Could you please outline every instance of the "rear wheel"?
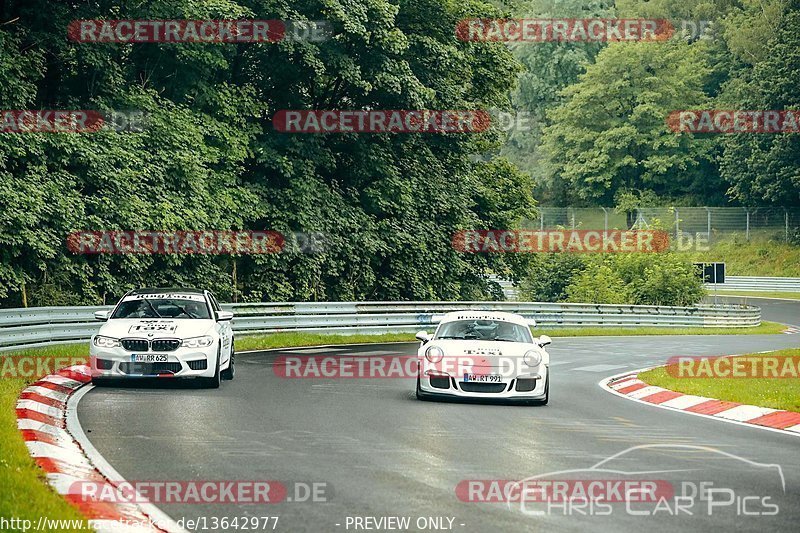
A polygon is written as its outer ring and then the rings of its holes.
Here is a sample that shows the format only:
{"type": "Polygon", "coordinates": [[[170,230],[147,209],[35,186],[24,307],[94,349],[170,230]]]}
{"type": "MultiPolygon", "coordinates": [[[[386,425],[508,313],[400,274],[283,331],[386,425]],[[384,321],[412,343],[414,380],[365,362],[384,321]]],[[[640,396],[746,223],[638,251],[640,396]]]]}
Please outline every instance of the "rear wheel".
{"type": "Polygon", "coordinates": [[[221,372],[221,378],[224,380],[233,380],[235,376],[235,350],[233,346],[233,338],[231,341],[232,345],[231,346],[230,362],[228,368],[221,372]]]}

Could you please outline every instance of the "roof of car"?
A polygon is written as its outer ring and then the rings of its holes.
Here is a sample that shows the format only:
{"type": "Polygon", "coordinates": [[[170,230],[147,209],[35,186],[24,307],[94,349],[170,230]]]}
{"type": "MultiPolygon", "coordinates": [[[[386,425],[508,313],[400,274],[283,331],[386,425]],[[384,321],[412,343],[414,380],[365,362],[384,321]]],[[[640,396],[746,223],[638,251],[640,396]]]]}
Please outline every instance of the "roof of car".
{"type": "Polygon", "coordinates": [[[204,294],[204,290],[193,288],[180,288],[171,287],[167,288],[144,288],[132,290],[129,295],[146,294],[173,293],[200,294],[204,294]]]}
{"type": "Polygon", "coordinates": [[[450,312],[442,315],[441,323],[458,320],[494,320],[505,321],[524,325],[528,325],[530,320],[525,318],[521,315],[507,312],[497,311],[470,310],[450,312]]]}

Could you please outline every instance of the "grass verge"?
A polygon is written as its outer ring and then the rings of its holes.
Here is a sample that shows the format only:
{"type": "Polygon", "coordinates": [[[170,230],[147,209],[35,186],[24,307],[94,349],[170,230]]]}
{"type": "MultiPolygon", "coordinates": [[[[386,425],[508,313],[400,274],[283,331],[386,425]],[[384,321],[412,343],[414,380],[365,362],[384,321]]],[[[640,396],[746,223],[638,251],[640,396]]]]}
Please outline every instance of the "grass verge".
{"type": "Polygon", "coordinates": [[[728,276],[749,276],[800,277],[800,246],[762,239],[745,240],[740,236],[716,242],[712,244],[710,251],[702,252],[684,253],[688,260],[695,262],[721,261],[726,263],[726,268],[728,276]]]}
{"type": "MultiPolygon", "coordinates": [[[[82,515],[59,495],[52,491],[46,481],[44,473],[32,459],[17,427],[15,405],[20,391],[35,379],[8,378],[0,379],[0,443],[2,443],[2,455],[0,459],[0,517],[11,519],[30,520],[35,527],[40,517],[69,520],[82,520],[82,515]]],[[[57,531],[79,531],[74,527],[66,527],[57,531]]],[[[61,352],[61,346],[49,352],[61,352]]]]}
{"type": "MultiPolygon", "coordinates": [[[[661,367],[639,374],[639,378],[646,383],[682,393],[764,407],[800,412],[800,379],[792,378],[771,379],[767,378],[680,378],[670,375],[667,367],[661,367]]],[[[788,349],[762,354],[750,354],[738,357],[788,356],[800,356],[800,349],[788,349]]]]}
{"type": "MultiPolygon", "coordinates": [[[[0,440],[3,452],[0,462],[0,516],[32,520],[35,524],[41,516],[57,519],[81,519],[80,514],[48,486],[43,472],[32,459],[17,428],[15,406],[18,396],[24,388],[40,376],[26,378],[0,378],[0,440]]],[[[244,336],[236,340],[236,351],[331,344],[378,343],[395,342],[414,342],[414,336],[410,334],[358,335],[332,335],[297,333],[279,333],[267,335],[244,336]]],[[[765,322],[757,328],[555,328],[536,330],[537,335],[546,334],[555,337],[610,335],[677,335],[718,334],[765,334],[782,332],[784,325],[765,322]]],[[[88,358],[88,344],[81,343],[29,349],[0,355],[0,359],[8,355],[61,358],[88,358]]],[[[65,528],[58,531],[76,531],[77,529],[65,528]]]]}
{"type": "MultiPolygon", "coordinates": [[[[721,290],[717,292],[718,297],[727,296],[751,297],[755,298],[759,297],[788,299],[793,300],[800,300],[800,292],[780,292],[758,291],[723,291],[721,290]]],[[[708,296],[713,297],[713,290],[708,290],[708,296]]]]}
{"type": "Polygon", "coordinates": [[[781,333],[787,328],[783,324],[772,322],[762,321],[760,326],[748,328],[710,328],[694,327],[678,328],[666,327],[598,327],[576,328],[536,328],[533,334],[538,335],[544,334],[554,337],[601,336],[635,336],[658,335],[740,335],[763,334],[776,334],[781,333]]]}
{"type": "Polygon", "coordinates": [[[288,332],[262,335],[244,336],[236,339],[235,345],[237,351],[278,348],[299,347],[320,345],[341,344],[377,343],[402,342],[415,342],[414,334],[396,333],[373,335],[342,335],[295,333],[288,332]]]}

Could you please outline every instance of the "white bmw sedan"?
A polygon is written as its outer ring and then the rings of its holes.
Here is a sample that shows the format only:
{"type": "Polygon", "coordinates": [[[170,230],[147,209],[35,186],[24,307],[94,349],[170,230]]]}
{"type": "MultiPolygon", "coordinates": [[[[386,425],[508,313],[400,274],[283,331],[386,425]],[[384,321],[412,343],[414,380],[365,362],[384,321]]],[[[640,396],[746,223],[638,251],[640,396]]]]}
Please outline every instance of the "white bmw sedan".
{"type": "Polygon", "coordinates": [[[427,399],[439,397],[499,399],[541,405],[547,404],[549,397],[549,355],[544,347],[552,342],[546,334],[536,339],[532,336],[529,325],[531,321],[519,315],[504,312],[462,311],[445,314],[433,336],[421,330],[416,337],[422,342],[418,352],[419,369],[416,392],[418,399],[427,399]]]}
{"type": "Polygon", "coordinates": [[[100,382],[112,378],[172,377],[201,379],[206,387],[219,388],[221,379],[234,379],[234,340],[231,323],[233,313],[222,310],[212,292],[196,289],[141,289],[128,292],[111,311],[97,311],[94,318],[105,322],[90,343],[90,364],[93,381],[100,382]]]}

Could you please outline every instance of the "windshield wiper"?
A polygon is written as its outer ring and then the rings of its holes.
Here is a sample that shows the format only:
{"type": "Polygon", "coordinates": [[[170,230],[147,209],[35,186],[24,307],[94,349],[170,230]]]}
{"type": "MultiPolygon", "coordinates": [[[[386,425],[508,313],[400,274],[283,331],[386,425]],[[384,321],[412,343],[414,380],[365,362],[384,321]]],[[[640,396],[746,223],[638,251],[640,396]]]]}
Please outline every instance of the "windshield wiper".
{"type": "Polygon", "coordinates": [[[153,312],[159,318],[163,318],[158,312],[153,305],[147,298],[143,298],[143,299],[147,304],[153,312]]]}
{"type": "Polygon", "coordinates": [[[182,313],[187,315],[188,316],[193,319],[197,319],[199,317],[189,312],[183,307],[177,304],[173,303],[172,305],[178,308],[182,313]]]}

